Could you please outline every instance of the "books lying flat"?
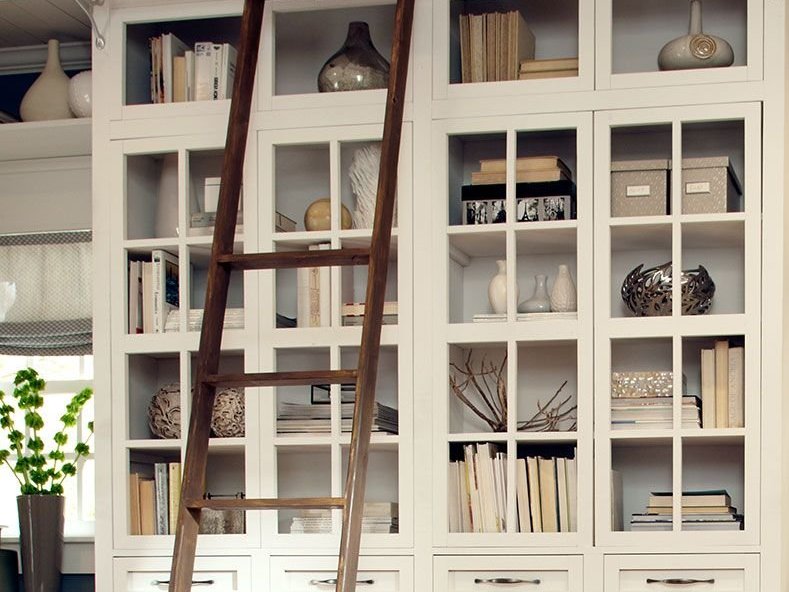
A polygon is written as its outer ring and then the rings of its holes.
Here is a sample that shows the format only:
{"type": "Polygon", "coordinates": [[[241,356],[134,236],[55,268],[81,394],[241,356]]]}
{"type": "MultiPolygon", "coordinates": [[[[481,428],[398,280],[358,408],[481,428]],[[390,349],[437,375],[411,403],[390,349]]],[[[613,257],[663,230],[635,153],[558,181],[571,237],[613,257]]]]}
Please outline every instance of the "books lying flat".
{"type": "MultiPolygon", "coordinates": [[[[398,506],[397,502],[374,502],[365,504],[362,522],[362,533],[397,533],[399,529],[398,506]]],[[[331,510],[319,509],[301,510],[291,519],[290,532],[294,534],[311,534],[330,533],[332,529],[332,521],[331,510]]]]}
{"type": "MultiPolygon", "coordinates": [[[[341,308],[341,313],[343,316],[358,315],[365,315],[365,302],[351,302],[349,303],[344,303],[341,308]]],[[[383,308],[383,315],[398,315],[398,301],[385,301],[383,308]]]]}
{"type": "MultiPolygon", "coordinates": [[[[517,313],[516,318],[517,321],[543,321],[566,320],[577,320],[577,312],[548,312],[546,313],[517,313]]],[[[479,313],[472,316],[472,321],[476,323],[495,322],[501,322],[506,321],[507,317],[505,313],[479,313]]]]}
{"type": "MultiPolygon", "coordinates": [[[[566,174],[568,178],[572,176],[568,167],[558,156],[548,155],[538,156],[520,157],[515,160],[516,171],[522,171],[561,170],[566,174]]],[[[501,158],[499,159],[480,159],[480,172],[491,173],[506,173],[506,159],[501,158]]]]}
{"type": "MultiPolygon", "coordinates": [[[[683,508],[696,507],[707,507],[712,506],[727,507],[731,506],[731,499],[726,490],[702,490],[698,491],[686,491],[682,493],[681,504],[683,508]]],[[[651,492],[648,505],[651,507],[672,507],[673,500],[671,492],[651,492]]]]}
{"type": "MultiPolygon", "coordinates": [[[[331,429],[331,406],[284,402],[279,405],[277,420],[277,433],[281,434],[292,433],[329,433],[331,429]]],[[[398,410],[377,402],[373,417],[373,431],[379,432],[398,433],[398,410]]],[[[341,403],[341,431],[347,432],[351,430],[355,403],[341,403]]]]}
{"type": "Polygon", "coordinates": [[[518,80],[524,80],[547,79],[553,78],[578,77],[578,69],[566,69],[564,70],[543,71],[537,72],[520,72],[518,76],[518,80]]]}
{"type": "MultiPolygon", "coordinates": [[[[644,430],[673,429],[673,420],[612,420],[611,425],[612,429],[617,430],[635,430],[639,429],[644,430]]],[[[701,425],[700,420],[683,420],[681,424],[681,429],[700,429],[701,425]]]]}
{"type": "MultiPolygon", "coordinates": [[[[549,182],[563,180],[569,180],[570,176],[564,170],[557,168],[552,169],[530,170],[516,170],[516,183],[526,183],[549,182]]],[[[478,185],[502,184],[506,183],[506,172],[495,172],[475,171],[471,173],[471,185],[478,185]]]]}
{"type": "Polygon", "coordinates": [[[578,58],[557,58],[553,59],[526,59],[521,61],[519,69],[520,73],[535,72],[560,71],[565,70],[578,70],[578,58]]]}
{"type": "MultiPolygon", "coordinates": [[[[224,325],[224,329],[244,329],[244,308],[227,308],[225,314],[224,325]]],[[[188,331],[198,331],[202,328],[203,309],[190,309],[187,314],[188,331]]],[[[176,332],[180,330],[180,316],[178,310],[172,310],[168,314],[164,329],[165,332],[176,332]]]]}
{"type": "MultiPolygon", "coordinates": [[[[363,315],[342,315],[342,324],[345,326],[360,326],[363,324],[365,316],[363,315]]],[[[387,325],[394,325],[398,324],[398,314],[384,314],[382,317],[382,324],[387,325]]]]}

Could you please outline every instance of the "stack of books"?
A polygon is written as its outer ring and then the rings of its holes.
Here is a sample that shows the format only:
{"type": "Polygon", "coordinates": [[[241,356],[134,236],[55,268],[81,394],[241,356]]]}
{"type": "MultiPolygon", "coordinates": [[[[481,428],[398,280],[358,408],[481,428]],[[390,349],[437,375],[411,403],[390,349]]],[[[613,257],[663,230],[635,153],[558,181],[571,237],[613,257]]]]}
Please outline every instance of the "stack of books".
{"type": "MultiPolygon", "coordinates": [[[[449,477],[448,500],[450,532],[506,532],[507,454],[498,450],[495,444],[490,443],[468,444],[463,447],[464,460],[449,462],[449,477]]],[[[518,527],[519,532],[573,532],[577,530],[577,468],[575,457],[553,456],[528,456],[516,459],[516,488],[518,527]]]]}
{"type": "MultiPolygon", "coordinates": [[[[399,529],[398,506],[397,502],[365,502],[362,521],[362,533],[397,533],[399,529]]],[[[332,529],[332,523],[331,510],[323,509],[299,510],[297,515],[292,518],[290,528],[290,534],[317,534],[330,533],[332,529]]]]}
{"type": "MultiPolygon", "coordinates": [[[[744,525],[744,519],[731,504],[731,499],[726,490],[683,491],[681,503],[682,507],[682,530],[742,530],[744,525]]],[[[649,499],[649,503],[643,514],[633,514],[631,520],[631,531],[672,531],[673,501],[671,492],[651,492],[649,499]]]]}
{"type": "MultiPolygon", "coordinates": [[[[344,303],[341,310],[342,322],[343,326],[357,326],[363,324],[365,313],[365,302],[344,303]]],[[[398,320],[398,305],[397,301],[384,301],[382,324],[397,324],[398,320]]]]}
{"type": "MultiPolygon", "coordinates": [[[[323,404],[304,404],[288,402],[282,402],[279,406],[277,418],[277,434],[308,433],[324,434],[331,432],[331,406],[323,404]]],[[[398,433],[398,411],[377,401],[374,411],[372,431],[377,432],[398,433]]],[[[350,432],[352,428],[352,421],[355,403],[341,403],[341,431],[350,432]]]]}
{"type": "Polygon", "coordinates": [[[531,59],[525,59],[520,62],[519,80],[538,79],[568,77],[578,77],[578,58],[559,58],[557,59],[543,59],[539,60],[531,59]]]}
{"type": "Polygon", "coordinates": [[[130,535],[153,535],[174,534],[177,521],[181,479],[181,466],[179,462],[155,463],[151,474],[143,474],[135,472],[130,474],[129,487],[130,535]]]}
{"type": "Polygon", "coordinates": [[[462,82],[477,82],[517,80],[519,64],[523,59],[533,59],[535,54],[535,40],[534,35],[520,12],[516,10],[504,13],[461,14],[459,23],[460,33],[461,65],[462,82]]]}
{"type": "MultiPolygon", "coordinates": [[[[639,397],[620,397],[611,399],[611,419],[612,429],[671,429],[673,425],[673,397],[641,396],[639,397]]],[[[681,428],[686,429],[701,428],[701,403],[698,397],[693,395],[684,395],[682,399],[682,421],[681,428]]]]}
{"type": "Polygon", "coordinates": [[[130,334],[149,333],[161,333],[165,332],[168,319],[171,312],[177,312],[179,305],[179,266],[178,257],[166,251],[156,249],[151,252],[151,261],[143,261],[129,260],[128,265],[128,330],[130,334]]]}
{"type": "MultiPolygon", "coordinates": [[[[516,158],[516,183],[524,183],[545,182],[572,179],[572,173],[565,163],[558,156],[547,155],[543,156],[533,156],[516,158]]],[[[477,185],[506,184],[506,159],[480,159],[479,164],[479,171],[471,172],[471,185],[477,185]]]]}
{"type": "Polygon", "coordinates": [[[701,349],[701,374],[702,424],[703,428],[744,428],[744,347],[733,340],[716,340],[713,348],[701,349]]]}
{"type": "Polygon", "coordinates": [[[231,95],[236,66],[237,53],[235,48],[227,43],[197,42],[192,49],[171,32],[150,38],[151,72],[151,102],[162,103],[228,99],[231,95]]]}
{"type": "MultiPolygon", "coordinates": [[[[223,329],[244,329],[244,308],[227,308],[225,312],[223,329]]],[[[200,331],[202,326],[203,314],[203,309],[190,309],[187,314],[187,331],[200,331]]],[[[178,309],[168,311],[164,332],[176,332],[180,330],[180,317],[178,309]]]]}

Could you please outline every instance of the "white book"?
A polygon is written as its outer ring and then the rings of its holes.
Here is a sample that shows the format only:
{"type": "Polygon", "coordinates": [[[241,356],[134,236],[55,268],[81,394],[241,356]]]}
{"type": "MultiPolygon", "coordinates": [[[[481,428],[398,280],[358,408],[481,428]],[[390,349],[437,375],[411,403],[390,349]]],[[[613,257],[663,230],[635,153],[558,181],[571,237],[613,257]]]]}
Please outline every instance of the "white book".
{"type": "Polygon", "coordinates": [[[576,458],[566,459],[566,473],[567,497],[569,532],[577,532],[578,528],[578,509],[577,469],[577,462],[576,458]]]}
{"type": "Polygon", "coordinates": [[[543,532],[539,472],[538,459],[535,457],[527,457],[526,461],[527,465],[529,496],[530,513],[532,520],[532,532],[543,532]]]}
{"type": "Polygon", "coordinates": [[[471,505],[469,491],[469,483],[467,466],[465,461],[459,461],[458,478],[458,482],[460,503],[460,509],[461,525],[460,532],[473,532],[471,512],[471,505]]]}
{"type": "Polygon", "coordinates": [[[507,494],[506,473],[507,455],[503,452],[497,452],[494,461],[495,475],[494,473],[497,504],[497,510],[499,526],[499,532],[506,532],[507,516],[507,494]]]}
{"type": "Polygon", "coordinates": [[[556,457],[556,464],[557,494],[558,502],[559,532],[570,532],[567,488],[566,463],[567,459],[562,457],[556,457]]]}
{"type": "Polygon", "coordinates": [[[557,502],[556,473],[556,459],[552,457],[538,457],[539,477],[539,491],[542,514],[542,532],[559,532],[559,520],[557,502]]]}
{"type": "Polygon", "coordinates": [[[156,524],[156,534],[163,535],[169,534],[169,504],[168,475],[169,469],[167,463],[154,463],[154,470],[155,498],[156,524]]]}
{"type": "Polygon", "coordinates": [[[451,461],[449,464],[448,483],[447,491],[448,493],[447,499],[449,526],[449,532],[461,532],[460,522],[459,487],[459,463],[451,461]]]}
{"type": "Polygon", "coordinates": [[[712,349],[701,349],[701,388],[702,410],[702,426],[707,429],[716,427],[715,379],[715,351],[712,349]]]}
{"type": "Polygon", "coordinates": [[[215,63],[216,54],[221,50],[221,46],[210,42],[197,42],[194,49],[195,55],[195,101],[213,100],[213,87],[215,63]]]}
{"type": "Polygon", "coordinates": [[[185,61],[185,68],[186,72],[185,81],[186,86],[185,91],[185,95],[186,101],[195,101],[195,53],[193,50],[189,50],[184,53],[185,61]]]}
{"type": "Polygon", "coordinates": [[[129,274],[128,287],[129,291],[128,308],[128,317],[129,323],[128,330],[129,334],[138,334],[143,332],[142,297],[142,262],[138,261],[129,261],[129,274]]]}
{"type": "Polygon", "coordinates": [[[225,43],[222,46],[222,58],[220,70],[219,87],[219,99],[227,99],[231,98],[236,69],[237,51],[232,45],[225,43]]]}
{"type": "Polygon", "coordinates": [[[151,262],[146,261],[142,263],[142,292],[143,300],[142,304],[143,330],[144,333],[154,333],[153,312],[152,265],[151,262]]]}
{"type": "Polygon", "coordinates": [[[714,350],[715,358],[715,383],[716,421],[715,426],[718,428],[725,428],[729,427],[728,418],[729,418],[728,403],[728,357],[729,344],[727,340],[716,340],[714,350]]]}
{"type": "Polygon", "coordinates": [[[172,33],[167,33],[162,35],[161,39],[162,47],[162,67],[163,97],[165,103],[173,102],[173,83],[174,79],[173,72],[173,66],[174,58],[178,56],[183,56],[188,49],[188,46],[172,33]]]}
{"type": "Polygon", "coordinates": [[[481,532],[497,532],[496,524],[495,503],[495,496],[493,484],[493,471],[490,452],[487,444],[476,444],[475,461],[477,468],[477,475],[481,515],[482,521],[482,528],[481,532]]]}
{"type": "Polygon", "coordinates": [[[529,509],[528,488],[528,483],[526,463],[526,459],[518,458],[516,461],[516,497],[518,513],[519,532],[524,533],[532,532],[531,523],[531,518],[529,509]]]}
{"type": "Polygon", "coordinates": [[[475,448],[473,444],[464,446],[464,452],[467,476],[471,512],[472,528],[471,532],[484,532],[480,500],[479,483],[479,473],[476,458],[475,448]]]}
{"type": "Polygon", "coordinates": [[[728,411],[729,427],[734,428],[740,428],[744,427],[744,347],[730,347],[728,351],[728,411]]]}
{"type": "Polygon", "coordinates": [[[179,306],[179,268],[178,257],[166,251],[159,249],[154,249],[151,254],[152,262],[152,291],[153,313],[153,330],[157,333],[164,333],[168,314],[172,310],[177,310],[179,306]]]}

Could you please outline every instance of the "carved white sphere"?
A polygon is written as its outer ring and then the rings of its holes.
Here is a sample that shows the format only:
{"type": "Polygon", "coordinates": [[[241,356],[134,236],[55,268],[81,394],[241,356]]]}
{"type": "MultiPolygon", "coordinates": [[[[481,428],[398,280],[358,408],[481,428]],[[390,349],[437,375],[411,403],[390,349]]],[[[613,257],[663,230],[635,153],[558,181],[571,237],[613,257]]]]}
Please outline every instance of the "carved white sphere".
{"type": "Polygon", "coordinates": [[[92,113],[92,71],[88,70],[79,73],[70,79],[68,91],[68,105],[74,115],[79,118],[90,117],[92,113]]]}

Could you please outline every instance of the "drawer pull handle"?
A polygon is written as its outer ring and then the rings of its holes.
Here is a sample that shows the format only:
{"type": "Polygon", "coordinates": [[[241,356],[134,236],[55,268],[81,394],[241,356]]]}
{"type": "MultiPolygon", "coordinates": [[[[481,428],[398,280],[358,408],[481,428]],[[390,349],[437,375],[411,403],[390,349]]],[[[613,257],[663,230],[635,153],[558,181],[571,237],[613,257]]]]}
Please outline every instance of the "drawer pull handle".
{"type": "Polygon", "coordinates": [[[715,584],[715,578],[705,579],[673,578],[660,579],[647,578],[645,583],[650,584],[658,583],[670,585],[689,585],[702,583],[715,584]]]}
{"type": "MultiPolygon", "coordinates": [[[[192,580],[192,585],[212,585],[216,582],[212,578],[207,580],[192,580]]],[[[171,580],[154,580],[153,583],[156,586],[169,585],[171,580]]]]}
{"type": "MultiPolygon", "coordinates": [[[[336,585],[338,581],[337,578],[331,578],[320,580],[314,579],[309,581],[310,585],[318,586],[325,585],[336,585]]],[[[372,585],[376,582],[372,579],[368,579],[366,580],[357,580],[356,583],[358,585],[372,585]]]]}
{"type": "Polygon", "coordinates": [[[475,584],[495,584],[504,585],[527,584],[539,585],[542,581],[538,578],[529,580],[515,578],[499,577],[497,578],[491,578],[487,579],[477,578],[473,579],[475,584]]]}

